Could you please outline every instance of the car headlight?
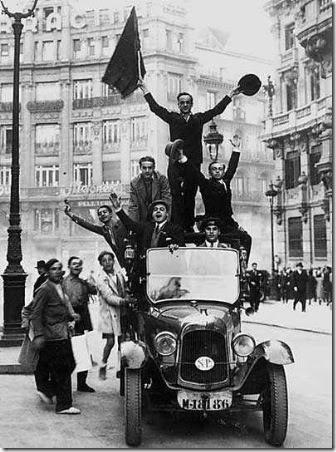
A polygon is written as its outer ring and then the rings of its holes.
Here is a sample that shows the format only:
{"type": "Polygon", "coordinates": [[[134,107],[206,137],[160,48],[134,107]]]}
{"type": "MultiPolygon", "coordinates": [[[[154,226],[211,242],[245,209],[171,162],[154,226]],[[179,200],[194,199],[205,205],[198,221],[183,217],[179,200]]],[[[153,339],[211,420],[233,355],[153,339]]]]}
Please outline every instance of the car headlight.
{"type": "Polygon", "coordinates": [[[157,334],[154,339],[154,344],[155,348],[160,355],[166,356],[170,355],[175,352],[176,348],[176,339],[173,333],[169,332],[162,332],[158,334],[157,334]]]}
{"type": "Polygon", "coordinates": [[[239,334],[233,338],[232,343],[232,347],[235,353],[236,354],[241,357],[246,357],[250,355],[254,350],[256,345],[255,342],[254,338],[246,334],[239,334]]]}

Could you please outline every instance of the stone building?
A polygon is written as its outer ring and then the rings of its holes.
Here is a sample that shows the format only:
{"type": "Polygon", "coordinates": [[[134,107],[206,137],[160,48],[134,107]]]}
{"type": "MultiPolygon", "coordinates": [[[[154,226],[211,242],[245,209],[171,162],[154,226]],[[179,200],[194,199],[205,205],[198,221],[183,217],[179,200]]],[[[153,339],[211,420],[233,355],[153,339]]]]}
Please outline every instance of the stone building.
{"type": "Polygon", "coordinates": [[[266,3],[266,8],[273,20],[273,33],[278,41],[279,56],[275,83],[269,85],[269,109],[263,139],[276,159],[275,184],[278,191],[275,203],[275,211],[277,227],[277,240],[275,252],[281,260],[280,265],[294,265],[300,260],[306,267],[315,266],[331,265],[332,259],[332,24],[332,0],[271,0],[266,3]]]}
{"type": "MultiPolygon", "coordinates": [[[[121,194],[127,204],[129,180],[139,173],[138,161],[141,156],[151,155],[157,160],[157,169],[165,174],[167,164],[164,148],[169,138],[167,126],[151,113],[140,91],[124,100],[100,81],[130,12],[130,7],[115,7],[111,9],[83,11],[73,7],[74,2],[63,0],[39,0],[35,17],[24,20],[21,54],[20,89],[20,188],[23,255],[23,267],[29,272],[37,259],[58,256],[65,263],[69,255],[79,255],[91,262],[106,245],[103,239],[87,232],[70,221],[63,213],[64,199],[68,199],[75,213],[97,221],[96,208],[107,201],[111,187],[121,194]]],[[[182,89],[192,92],[195,99],[194,110],[209,108],[234,86],[229,70],[222,70],[227,66],[237,69],[244,59],[244,55],[230,55],[221,36],[213,30],[198,34],[189,26],[187,11],[176,2],[154,1],[136,4],[143,55],[147,72],[146,82],[158,102],[170,109],[176,108],[176,96],[182,89]],[[206,59],[213,54],[217,67],[215,73],[210,71],[206,59]]],[[[238,221],[259,238],[267,236],[254,250],[254,257],[259,260],[269,256],[269,227],[264,220],[267,207],[263,191],[273,169],[272,156],[261,146],[259,139],[265,101],[263,94],[254,97],[237,100],[216,120],[218,128],[227,138],[237,131],[243,138],[243,157],[234,184],[234,204],[238,221]]],[[[9,17],[2,15],[0,21],[0,204],[1,248],[6,248],[9,207],[11,148],[13,45],[13,34],[9,17]]],[[[259,63],[263,77],[268,72],[269,62],[246,57],[250,62],[241,66],[241,75],[259,63]]],[[[220,148],[220,156],[227,160],[231,151],[226,143],[220,148]]],[[[5,258],[3,254],[0,265],[5,268],[5,258]]]]}

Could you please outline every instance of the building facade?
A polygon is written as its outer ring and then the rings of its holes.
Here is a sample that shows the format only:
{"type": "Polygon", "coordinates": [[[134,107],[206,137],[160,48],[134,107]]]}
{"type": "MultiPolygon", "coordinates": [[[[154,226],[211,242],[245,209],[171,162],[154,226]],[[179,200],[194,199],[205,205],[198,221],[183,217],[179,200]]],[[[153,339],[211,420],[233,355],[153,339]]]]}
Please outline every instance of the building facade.
{"type": "MultiPolygon", "coordinates": [[[[167,164],[164,148],[169,138],[167,125],[151,113],[140,91],[124,100],[115,92],[109,89],[101,80],[132,6],[103,10],[80,11],[72,6],[72,2],[64,0],[40,0],[34,17],[25,20],[21,49],[20,94],[20,189],[23,259],[23,267],[29,272],[37,259],[57,256],[65,263],[69,255],[79,255],[92,263],[101,249],[106,248],[105,241],[71,222],[63,213],[64,199],[69,201],[75,213],[97,222],[96,208],[107,201],[111,188],[116,189],[127,205],[129,181],[139,173],[138,159],[145,155],[152,155],[156,160],[158,170],[165,173],[167,164]]],[[[203,55],[212,55],[225,62],[225,50],[219,38],[212,33],[198,37],[189,24],[186,10],[174,2],[155,1],[138,3],[137,10],[142,49],[146,70],[146,83],[158,102],[170,109],[176,109],[176,95],[183,90],[193,93],[195,101],[194,111],[212,107],[234,86],[228,74],[206,72],[201,62],[203,55]],[[209,43],[209,35],[216,42],[217,51],[209,43]]],[[[262,245],[255,248],[255,259],[269,259],[268,243],[269,229],[264,220],[268,204],[263,193],[273,168],[273,160],[260,143],[261,121],[264,114],[265,99],[261,94],[253,98],[237,100],[216,120],[218,128],[227,137],[239,132],[243,141],[243,156],[233,187],[236,219],[258,239],[263,238],[262,245]]],[[[2,15],[0,21],[0,63],[1,69],[0,92],[0,216],[2,249],[6,249],[10,187],[13,48],[13,34],[9,17],[2,15]]],[[[220,148],[220,157],[227,161],[230,155],[230,149],[227,143],[220,148]]],[[[3,269],[6,263],[4,254],[0,263],[3,269]]],[[[205,149],[205,169],[209,160],[205,149]]],[[[244,57],[240,55],[236,57],[237,63],[244,57]]],[[[199,199],[198,207],[201,212],[202,207],[199,199]]]]}
{"type": "Polygon", "coordinates": [[[279,57],[275,84],[268,85],[269,105],[263,138],[276,160],[275,185],[278,192],[275,203],[275,211],[277,227],[276,253],[281,260],[281,265],[294,265],[299,261],[309,268],[332,264],[332,95],[332,2],[328,0],[271,0],[266,3],[266,9],[273,19],[273,33],[278,41],[279,57]]]}

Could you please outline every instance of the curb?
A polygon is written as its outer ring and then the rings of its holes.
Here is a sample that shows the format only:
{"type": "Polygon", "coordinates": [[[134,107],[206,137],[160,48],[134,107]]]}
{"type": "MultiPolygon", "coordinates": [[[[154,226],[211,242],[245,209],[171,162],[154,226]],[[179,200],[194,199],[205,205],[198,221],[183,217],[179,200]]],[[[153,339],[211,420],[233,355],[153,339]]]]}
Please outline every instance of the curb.
{"type": "Polygon", "coordinates": [[[241,322],[245,323],[262,325],[272,327],[290,330],[294,330],[298,331],[314,333],[315,334],[328,335],[332,336],[332,333],[321,331],[303,328],[295,327],[283,326],[283,325],[260,322],[259,322],[244,320],[241,322]]]}

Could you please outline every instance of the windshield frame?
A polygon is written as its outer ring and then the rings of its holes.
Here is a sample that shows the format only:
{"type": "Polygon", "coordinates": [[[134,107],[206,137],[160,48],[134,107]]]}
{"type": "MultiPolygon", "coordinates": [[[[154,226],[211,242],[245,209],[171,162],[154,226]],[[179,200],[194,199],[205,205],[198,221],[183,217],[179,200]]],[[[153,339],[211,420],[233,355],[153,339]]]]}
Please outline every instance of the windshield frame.
{"type": "MultiPolygon", "coordinates": [[[[211,302],[222,303],[231,306],[235,304],[239,300],[240,292],[240,268],[239,253],[236,249],[230,248],[215,248],[211,249],[204,247],[182,247],[175,251],[171,251],[167,248],[151,248],[147,250],[146,255],[146,295],[151,304],[156,305],[163,302],[167,303],[173,301],[188,303],[193,300],[197,300],[200,302],[211,302]],[[156,253],[161,252],[174,254],[176,252],[188,252],[188,250],[195,252],[195,250],[202,251],[208,253],[220,252],[225,253],[234,253],[235,257],[234,261],[235,267],[232,271],[231,278],[234,277],[233,286],[232,290],[235,291],[231,300],[225,300],[209,296],[200,298],[190,295],[192,296],[186,298],[178,297],[166,297],[159,299],[153,299],[150,292],[154,290],[150,285],[151,281],[150,279],[151,275],[149,269],[150,254],[154,252],[156,253]]],[[[172,274],[171,278],[179,278],[179,275],[173,276],[172,274]]],[[[202,275],[195,275],[196,278],[202,275]]],[[[213,277],[218,278],[218,274],[213,277]]],[[[167,277],[170,275],[164,275],[167,277]]]]}

